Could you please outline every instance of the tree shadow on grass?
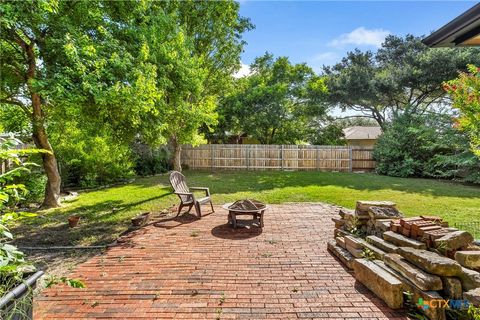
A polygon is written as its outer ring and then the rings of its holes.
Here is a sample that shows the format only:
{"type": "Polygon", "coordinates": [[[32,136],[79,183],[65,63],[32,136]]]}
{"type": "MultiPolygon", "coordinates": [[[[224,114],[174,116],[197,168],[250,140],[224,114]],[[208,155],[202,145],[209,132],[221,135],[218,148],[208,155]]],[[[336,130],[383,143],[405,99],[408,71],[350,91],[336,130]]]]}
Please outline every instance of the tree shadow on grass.
{"type": "MultiPolygon", "coordinates": [[[[320,187],[331,186],[349,189],[370,191],[381,190],[392,190],[415,194],[465,198],[473,198],[480,197],[480,188],[475,186],[469,186],[454,182],[429,179],[407,178],[398,178],[378,175],[371,173],[354,173],[332,172],[306,171],[287,172],[282,171],[184,171],[189,186],[208,186],[212,194],[228,194],[242,192],[260,192],[277,188],[318,186],[320,187]]],[[[168,175],[163,175],[137,180],[134,184],[147,187],[157,184],[168,185],[168,175]]]]}
{"type": "Polygon", "coordinates": [[[112,243],[120,234],[129,228],[130,221],[130,217],[118,218],[122,214],[141,204],[168,196],[170,194],[165,194],[134,202],[126,203],[120,200],[115,200],[105,201],[92,205],[79,207],[63,210],[61,209],[48,212],[37,217],[24,219],[19,225],[12,230],[16,236],[15,240],[15,244],[25,246],[57,246],[64,245],[68,246],[73,245],[104,245],[112,243]],[[69,228],[68,223],[68,217],[75,214],[81,217],[78,227],[73,228],[69,228]]]}

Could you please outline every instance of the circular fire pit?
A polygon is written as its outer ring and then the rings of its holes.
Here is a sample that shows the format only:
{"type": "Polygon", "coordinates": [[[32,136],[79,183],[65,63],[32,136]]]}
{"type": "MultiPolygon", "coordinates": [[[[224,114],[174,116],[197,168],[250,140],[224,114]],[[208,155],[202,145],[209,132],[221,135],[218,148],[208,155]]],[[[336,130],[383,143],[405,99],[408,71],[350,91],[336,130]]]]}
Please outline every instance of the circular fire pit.
{"type": "Polygon", "coordinates": [[[267,205],[257,200],[251,199],[245,199],[243,200],[239,200],[233,203],[228,203],[223,205],[223,209],[228,210],[228,223],[232,224],[233,228],[236,229],[237,227],[237,216],[242,215],[252,215],[254,221],[258,221],[260,228],[263,228],[264,224],[263,219],[264,212],[268,209],[267,205]]]}

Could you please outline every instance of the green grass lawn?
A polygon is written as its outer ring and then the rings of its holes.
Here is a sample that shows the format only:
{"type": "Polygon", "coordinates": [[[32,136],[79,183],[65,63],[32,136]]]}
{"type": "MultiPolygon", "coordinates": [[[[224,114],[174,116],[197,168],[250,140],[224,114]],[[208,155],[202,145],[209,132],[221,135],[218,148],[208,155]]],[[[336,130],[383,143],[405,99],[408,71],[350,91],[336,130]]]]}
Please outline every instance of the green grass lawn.
{"type": "MultiPolygon", "coordinates": [[[[396,202],[400,210],[409,216],[418,215],[438,215],[449,221],[451,225],[463,222],[480,221],[480,187],[468,186],[455,183],[421,179],[411,179],[395,178],[369,174],[315,172],[244,171],[205,172],[185,171],[190,186],[209,186],[215,205],[244,198],[253,198],[269,203],[302,202],[324,202],[354,209],[356,200],[390,200],[396,202]]],[[[111,242],[130,225],[130,218],[144,211],[158,212],[177,203],[177,198],[171,193],[167,175],[136,179],[135,183],[83,193],[77,198],[64,204],[62,208],[40,212],[38,217],[24,220],[16,230],[18,242],[25,245],[94,244],[105,244],[111,242]],[[67,216],[79,213],[82,217],[81,226],[72,230],[67,227],[67,216]]]]}

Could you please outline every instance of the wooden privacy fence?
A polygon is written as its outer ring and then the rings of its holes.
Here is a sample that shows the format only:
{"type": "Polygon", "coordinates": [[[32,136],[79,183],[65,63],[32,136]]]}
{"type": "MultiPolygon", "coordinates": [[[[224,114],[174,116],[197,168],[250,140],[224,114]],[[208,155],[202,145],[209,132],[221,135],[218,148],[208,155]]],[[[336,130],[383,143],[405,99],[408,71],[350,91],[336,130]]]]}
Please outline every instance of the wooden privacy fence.
{"type": "Polygon", "coordinates": [[[344,146],[287,145],[258,145],[236,144],[209,144],[196,147],[188,146],[182,146],[182,163],[192,169],[252,169],[309,170],[336,171],[371,171],[375,169],[375,163],[373,159],[373,149],[344,146]]]}

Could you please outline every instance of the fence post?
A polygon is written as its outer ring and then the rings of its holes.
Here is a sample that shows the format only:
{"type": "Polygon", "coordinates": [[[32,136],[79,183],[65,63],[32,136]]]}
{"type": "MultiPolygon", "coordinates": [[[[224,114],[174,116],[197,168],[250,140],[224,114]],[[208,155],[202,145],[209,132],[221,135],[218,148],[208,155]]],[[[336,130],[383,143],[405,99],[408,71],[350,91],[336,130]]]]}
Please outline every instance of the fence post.
{"type": "Polygon", "coordinates": [[[283,172],[284,168],[284,146],[282,143],[281,148],[280,160],[281,162],[281,169],[283,172]]]}
{"type": "Polygon", "coordinates": [[[212,172],[214,168],[214,146],[215,145],[211,144],[211,168],[212,172]]]}
{"type": "Polygon", "coordinates": [[[349,146],[349,172],[353,172],[353,153],[352,146],[349,146]]]}
{"type": "Polygon", "coordinates": [[[316,167],[317,171],[320,170],[320,154],[319,147],[317,144],[316,149],[316,167]]]}
{"type": "Polygon", "coordinates": [[[246,151],[245,149],[246,155],[246,168],[248,171],[249,167],[249,156],[250,150],[249,145],[245,145],[246,151]]]}

